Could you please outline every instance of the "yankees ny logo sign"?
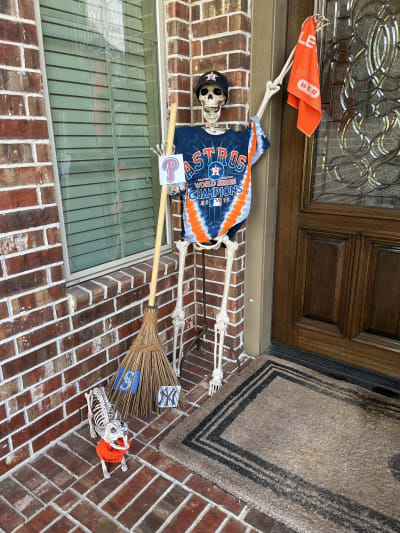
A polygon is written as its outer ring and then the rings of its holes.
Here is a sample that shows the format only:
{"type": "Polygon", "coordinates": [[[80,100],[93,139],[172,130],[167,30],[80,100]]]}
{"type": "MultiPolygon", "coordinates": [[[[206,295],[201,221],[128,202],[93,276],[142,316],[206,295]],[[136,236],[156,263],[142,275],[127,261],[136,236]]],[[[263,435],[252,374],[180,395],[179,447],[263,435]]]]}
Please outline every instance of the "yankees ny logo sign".
{"type": "Polygon", "coordinates": [[[175,407],[178,405],[181,387],[182,386],[163,386],[159,388],[158,399],[158,406],[162,408],[163,407],[175,407]]]}

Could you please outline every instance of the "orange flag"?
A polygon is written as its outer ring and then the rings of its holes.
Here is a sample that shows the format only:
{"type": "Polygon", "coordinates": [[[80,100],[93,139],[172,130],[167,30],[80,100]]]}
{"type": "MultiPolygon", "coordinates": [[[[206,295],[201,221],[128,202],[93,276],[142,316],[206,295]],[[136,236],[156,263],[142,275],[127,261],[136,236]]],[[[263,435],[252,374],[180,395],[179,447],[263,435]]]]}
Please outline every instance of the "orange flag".
{"type": "Polygon", "coordinates": [[[298,129],[310,137],[318,126],[321,119],[321,103],[318,61],[315,32],[316,24],[314,17],[310,17],[304,24],[301,31],[297,42],[294,59],[288,86],[288,104],[299,110],[297,124],[298,129]]]}

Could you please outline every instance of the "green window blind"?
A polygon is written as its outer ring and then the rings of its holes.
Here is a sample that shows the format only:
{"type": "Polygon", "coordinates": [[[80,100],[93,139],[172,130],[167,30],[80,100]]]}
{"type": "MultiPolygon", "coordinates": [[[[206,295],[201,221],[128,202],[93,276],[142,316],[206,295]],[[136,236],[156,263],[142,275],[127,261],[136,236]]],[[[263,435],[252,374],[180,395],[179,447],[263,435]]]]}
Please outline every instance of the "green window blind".
{"type": "Polygon", "coordinates": [[[40,6],[47,77],[69,261],[70,272],[75,273],[151,249],[155,240],[155,213],[158,209],[159,191],[155,158],[151,157],[149,147],[159,143],[161,138],[157,68],[157,42],[154,0],[40,0],[40,6]]]}

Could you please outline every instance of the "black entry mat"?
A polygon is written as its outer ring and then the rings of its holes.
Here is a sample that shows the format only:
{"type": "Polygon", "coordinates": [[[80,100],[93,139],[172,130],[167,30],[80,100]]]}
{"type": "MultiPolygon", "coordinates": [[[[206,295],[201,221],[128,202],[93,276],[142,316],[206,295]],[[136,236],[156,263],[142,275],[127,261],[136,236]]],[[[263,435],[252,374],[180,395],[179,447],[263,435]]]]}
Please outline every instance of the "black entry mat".
{"type": "Polygon", "coordinates": [[[400,398],[400,380],[366,370],[333,360],[315,353],[310,352],[277,342],[273,342],[265,353],[300,364],[308,368],[312,369],[339,380],[358,385],[376,393],[382,394],[388,397],[396,398],[400,398]]]}

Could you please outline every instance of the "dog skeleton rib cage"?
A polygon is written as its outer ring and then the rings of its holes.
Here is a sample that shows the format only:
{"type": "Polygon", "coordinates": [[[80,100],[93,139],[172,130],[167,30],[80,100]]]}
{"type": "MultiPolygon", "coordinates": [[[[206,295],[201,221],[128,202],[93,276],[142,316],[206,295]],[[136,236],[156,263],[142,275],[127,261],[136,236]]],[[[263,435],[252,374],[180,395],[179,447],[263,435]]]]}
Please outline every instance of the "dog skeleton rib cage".
{"type": "MultiPolygon", "coordinates": [[[[289,72],[294,54],[294,49],[276,80],[267,82],[264,98],[255,116],[250,119],[248,129],[244,131],[234,131],[218,124],[222,108],[228,100],[228,81],[224,75],[215,70],[207,72],[200,77],[194,91],[202,107],[203,126],[184,126],[176,129],[174,141],[176,154],[183,154],[186,183],[170,186],[170,194],[183,196],[184,201],[182,240],[176,243],[179,254],[179,264],[177,304],[172,316],[174,329],[173,350],[173,368],[176,375],[180,376],[180,368],[183,352],[183,336],[185,321],[185,315],[182,304],[182,290],[185,261],[189,245],[192,242],[196,250],[209,249],[217,249],[223,245],[226,249],[226,268],[222,304],[215,321],[214,368],[209,387],[210,396],[221,387],[223,378],[222,365],[222,358],[225,334],[229,323],[227,311],[227,302],[234,255],[239,245],[232,238],[249,215],[251,196],[251,168],[269,147],[269,140],[259,124],[271,97],[279,91],[285,75],[289,72]]],[[[327,19],[319,15],[314,15],[317,31],[326,25],[327,19]]],[[[159,155],[163,154],[162,147],[158,146],[155,152],[159,155]]]]}

